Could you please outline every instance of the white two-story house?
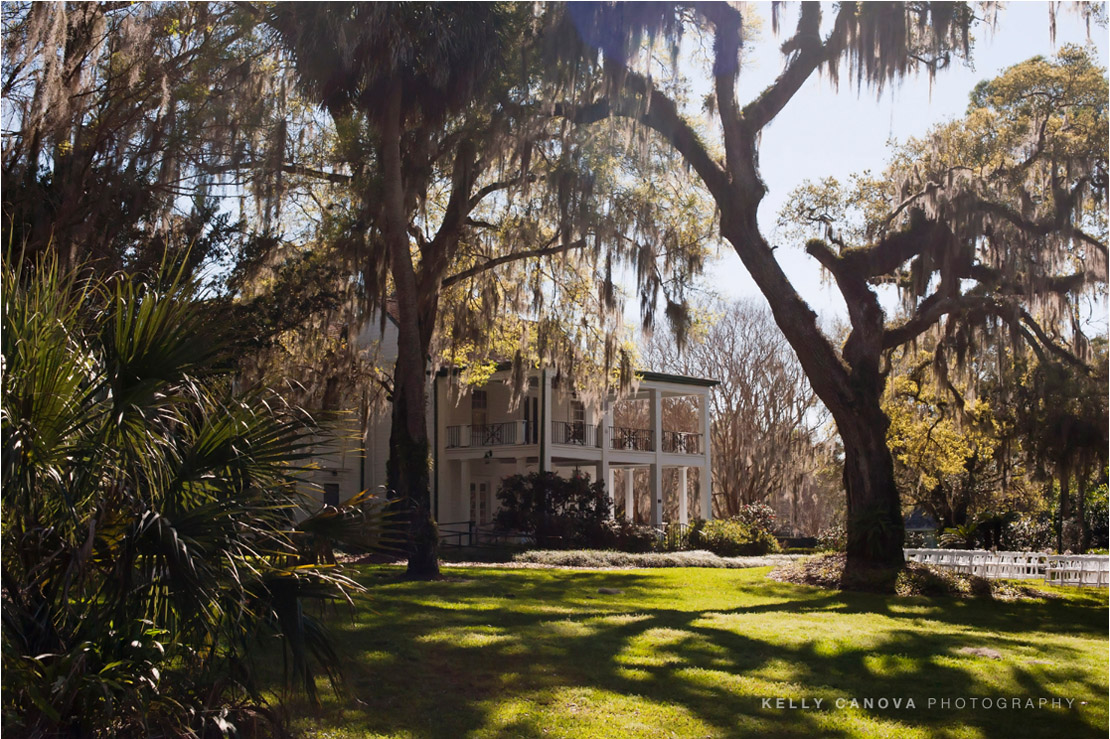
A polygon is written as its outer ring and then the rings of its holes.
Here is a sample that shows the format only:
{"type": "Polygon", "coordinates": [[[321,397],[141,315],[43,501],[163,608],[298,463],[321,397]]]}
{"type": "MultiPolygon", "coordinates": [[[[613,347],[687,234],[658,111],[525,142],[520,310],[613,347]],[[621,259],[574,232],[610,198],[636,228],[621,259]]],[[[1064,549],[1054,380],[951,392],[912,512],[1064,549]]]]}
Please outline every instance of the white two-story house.
{"type": "Polygon", "coordinates": [[[558,388],[553,371],[539,369],[531,373],[523,400],[511,411],[507,367],[494,374],[482,388],[467,388],[453,381],[453,372],[441,371],[434,380],[432,398],[434,466],[433,499],[438,520],[447,524],[470,522],[482,527],[491,523],[496,509],[498,484],[507,476],[538,471],[551,471],[568,476],[580,471],[604,482],[614,508],[631,520],[642,502],[634,499],[637,489],[648,496],[648,523],[658,526],[665,523],[664,475],[672,470],[677,474],[677,521],[687,523],[695,513],[706,519],[711,516],[711,472],[709,394],[716,381],[648,372],[640,373],[635,391],[619,400],[611,398],[597,411],[558,388]],[[663,402],[684,397],[697,412],[681,431],[664,425],[663,402]],[[619,425],[613,421],[617,403],[647,402],[646,420],[635,425],[619,425]],[[698,490],[692,491],[690,470],[697,470],[698,490]],[[646,484],[635,485],[637,475],[646,478],[646,484]]]}
{"type": "MultiPolygon", "coordinates": [[[[521,400],[511,409],[508,366],[500,368],[481,388],[459,383],[459,372],[442,370],[429,379],[428,427],[432,445],[433,512],[445,532],[490,528],[498,506],[497,491],[505,476],[548,470],[568,476],[578,472],[604,482],[615,514],[633,520],[660,526],[672,520],[685,523],[696,517],[711,518],[712,510],[709,394],[715,380],[646,372],[638,374],[634,392],[607,399],[598,409],[581,402],[560,386],[553,370],[532,370],[521,400]],[[676,415],[664,413],[664,404],[683,403],[683,422],[672,428],[663,421],[676,415]],[[639,413],[621,412],[634,405],[639,413]]],[[[390,427],[388,410],[363,412],[361,419],[354,410],[341,421],[340,439],[320,449],[313,477],[328,504],[343,500],[362,490],[384,486],[390,427]]],[[[389,362],[397,327],[389,320],[383,336],[374,320],[358,336],[359,345],[381,344],[380,361],[389,362]]]]}

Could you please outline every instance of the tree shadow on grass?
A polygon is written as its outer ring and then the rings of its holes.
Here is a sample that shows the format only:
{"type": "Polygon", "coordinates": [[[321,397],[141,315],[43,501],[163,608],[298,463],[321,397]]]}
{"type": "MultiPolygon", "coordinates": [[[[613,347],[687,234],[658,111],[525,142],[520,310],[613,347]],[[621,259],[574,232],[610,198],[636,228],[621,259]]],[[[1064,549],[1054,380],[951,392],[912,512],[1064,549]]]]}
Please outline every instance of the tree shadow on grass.
{"type": "MultiPolygon", "coordinates": [[[[1039,736],[1103,736],[1105,702],[1086,711],[928,711],[925,701],[997,695],[997,689],[982,674],[1006,677],[1010,697],[1067,698],[1057,687],[1079,648],[1065,644],[1054,644],[1056,666],[1034,669],[1013,661],[984,665],[956,650],[987,645],[1014,656],[1028,648],[1028,630],[1047,630],[1058,619],[1064,633],[1103,639],[1104,627],[1093,620],[1098,609],[1048,602],[986,602],[972,608],[950,599],[896,599],[888,596],[832,593],[766,581],[746,581],[719,599],[718,608],[683,609],[658,596],[660,579],[642,572],[455,572],[447,582],[407,583],[369,573],[370,597],[353,621],[335,620],[332,625],[349,678],[349,696],[327,713],[321,725],[346,727],[354,733],[399,734],[421,737],[576,735],[580,725],[560,706],[568,691],[586,691],[586,702],[625,701],[616,709],[603,705],[584,719],[622,736],[667,729],[682,737],[681,726],[650,726],[650,722],[688,718],[704,735],[733,736],[755,732],[767,736],[854,736],[863,718],[918,727],[936,736],[967,724],[986,737],[1039,736]],[[858,715],[829,716],[837,698],[915,698],[916,710],[872,708],[858,715]],[[824,699],[824,712],[764,706],[764,698],[824,699]],[[842,614],[873,631],[846,635],[819,631],[845,623],[842,614]],[[813,631],[800,635],[786,633],[793,619],[814,619],[813,631]],[[639,726],[621,711],[648,712],[649,727],[639,726]],[[504,707],[513,700],[526,707],[513,713],[504,707]],[[622,590],[620,594],[598,594],[598,587],[622,590]],[[781,622],[783,634],[767,633],[781,622]]],[[[1105,701],[1106,684],[1093,677],[1078,682],[1097,701],[1105,701]]]]}

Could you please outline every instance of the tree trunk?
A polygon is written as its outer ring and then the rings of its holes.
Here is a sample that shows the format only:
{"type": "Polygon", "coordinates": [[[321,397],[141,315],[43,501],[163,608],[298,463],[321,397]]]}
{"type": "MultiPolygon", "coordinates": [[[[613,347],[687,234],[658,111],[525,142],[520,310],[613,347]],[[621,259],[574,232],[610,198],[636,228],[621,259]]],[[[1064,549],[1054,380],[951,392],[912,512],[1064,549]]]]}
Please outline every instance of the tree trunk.
{"type": "MultiPolygon", "coordinates": [[[[853,330],[844,348],[845,359],[841,359],[817,325],[816,315],[791,284],[758,229],[754,209],[745,215],[740,208],[722,213],[721,234],[729,240],[770,305],[774,319],[795,352],[813,388],[832,414],[844,445],[845,460],[843,477],[847,498],[848,561],[850,565],[903,566],[904,526],[892,459],[885,437],[889,422],[880,405],[885,379],[878,369],[882,348],[882,311],[875,296],[860,276],[857,284],[839,283],[853,321],[853,330]]],[[[737,196],[734,201],[739,204],[759,198],[737,196]]]]}
{"type": "Polygon", "coordinates": [[[847,555],[850,563],[897,566],[904,564],[904,526],[899,495],[895,482],[893,464],[886,438],[888,420],[882,412],[877,395],[869,402],[863,402],[844,413],[833,412],[844,446],[844,483],[847,495],[847,555]]]}
{"type": "Polygon", "coordinates": [[[416,276],[410,249],[404,200],[404,184],[400,150],[402,128],[401,111],[401,89],[398,85],[389,94],[381,128],[382,142],[381,160],[384,174],[383,233],[398,303],[398,351],[393,380],[393,401],[387,483],[392,494],[404,500],[408,515],[408,577],[425,579],[438,577],[438,536],[431,506],[425,381],[427,368],[426,348],[421,337],[419,299],[416,276]]]}
{"type": "Polygon", "coordinates": [[[1058,467],[1059,493],[1059,509],[1057,535],[1057,553],[1062,554],[1065,550],[1065,535],[1068,528],[1068,522],[1070,514],[1070,492],[1069,488],[1070,478],[1070,471],[1067,464],[1061,462],[1058,467]]]}
{"type": "Polygon", "coordinates": [[[1089,466],[1087,460],[1083,459],[1079,464],[1077,475],[1076,511],[1079,527],[1078,553],[1084,554],[1090,545],[1090,532],[1086,517],[1086,497],[1089,478],[1089,466]]]}

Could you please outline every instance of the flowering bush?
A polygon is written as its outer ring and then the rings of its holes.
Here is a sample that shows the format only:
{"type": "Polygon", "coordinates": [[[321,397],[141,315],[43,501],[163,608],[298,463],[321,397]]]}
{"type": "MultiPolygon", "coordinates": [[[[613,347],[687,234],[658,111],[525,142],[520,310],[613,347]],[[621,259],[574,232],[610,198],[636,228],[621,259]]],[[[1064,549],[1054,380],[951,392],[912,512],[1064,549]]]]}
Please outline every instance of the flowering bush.
{"type": "Polygon", "coordinates": [[[772,534],[774,530],[776,516],[773,508],[765,503],[761,502],[744,504],[735,518],[746,525],[767,533],[772,534]]]}
{"type": "Polygon", "coordinates": [[[822,530],[818,535],[818,549],[823,551],[838,552],[846,551],[847,539],[847,535],[845,527],[841,524],[836,524],[822,530]]]}

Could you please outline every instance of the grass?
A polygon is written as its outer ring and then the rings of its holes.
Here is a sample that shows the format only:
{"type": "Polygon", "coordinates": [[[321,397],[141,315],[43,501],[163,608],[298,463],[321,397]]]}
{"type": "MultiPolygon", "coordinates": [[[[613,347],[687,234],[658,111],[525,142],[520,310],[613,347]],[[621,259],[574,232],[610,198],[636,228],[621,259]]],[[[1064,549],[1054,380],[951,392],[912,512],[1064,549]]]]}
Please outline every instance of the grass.
{"type": "Polygon", "coordinates": [[[402,582],[399,567],[364,567],[358,577],[368,588],[352,613],[343,608],[330,622],[347,673],[347,695],[337,699],[320,684],[325,703],[318,713],[301,706],[293,728],[314,739],[364,737],[662,737],[805,736],[974,737],[1105,737],[1107,724],[1107,590],[1050,589],[1058,598],[1008,601],[840,593],[766,580],[767,569],[675,569],[608,571],[445,569],[447,581],[402,582]],[[1065,699],[1062,707],[970,708],[969,699],[1065,699]],[[902,707],[865,706],[865,699],[902,699],[902,707]],[[999,652],[1001,660],[968,652],[983,649],[999,652]],[[941,700],[968,700],[962,710],[941,700]]]}

